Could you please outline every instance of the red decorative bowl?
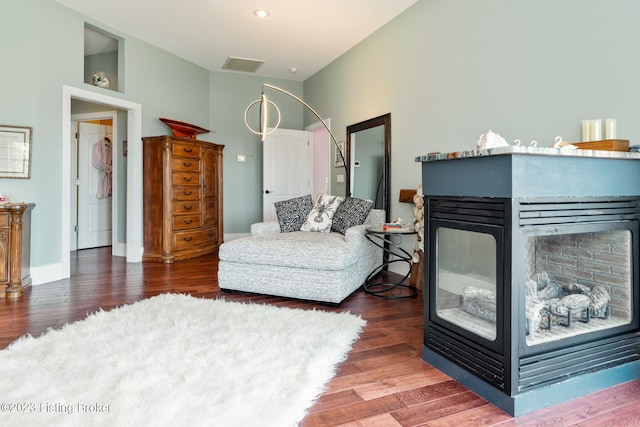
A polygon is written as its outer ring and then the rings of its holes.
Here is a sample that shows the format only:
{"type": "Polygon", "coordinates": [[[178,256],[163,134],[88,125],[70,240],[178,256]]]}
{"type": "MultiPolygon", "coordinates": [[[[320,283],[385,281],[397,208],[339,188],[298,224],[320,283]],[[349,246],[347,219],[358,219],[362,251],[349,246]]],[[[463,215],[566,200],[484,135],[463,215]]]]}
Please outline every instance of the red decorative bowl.
{"type": "Polygon", "coordinates": [[[159,120],[166,124],[172,131],[173,136],[183,138],[188,138],[195,139],[196,135],[204,133],[209,133],[210,131],[201,127],[191,124],[175,120],[164,118],[159,118],[159,120]]]}

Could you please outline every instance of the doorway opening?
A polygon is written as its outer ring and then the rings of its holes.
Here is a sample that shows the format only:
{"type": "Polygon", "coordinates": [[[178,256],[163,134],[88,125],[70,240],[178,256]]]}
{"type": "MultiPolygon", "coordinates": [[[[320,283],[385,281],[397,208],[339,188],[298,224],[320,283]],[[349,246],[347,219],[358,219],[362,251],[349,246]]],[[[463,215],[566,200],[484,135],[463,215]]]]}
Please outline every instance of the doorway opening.
{"type": "Polygon", "coordinates": [[[113,111],[91,113],[73,114],[71,125],[71,225],[71,251],[112,245],[112,255],[125,256],[124,248],[118,245],[118,233],[120,221],[118,184],[120,175],[120,166],[123,162],[119,155],[119,146],[117,112],[113,111]]]}
{"type": "MultiPolygon", "coordinates": [[[[332,142],[328,131],[321,122],[317,122],[305,127],[306,130],[313,133],[313,193],[314,197],[320,194],[332,194],[331,189],[331,152],[332,142]]],[[[325,122],[330,127],[331,118],[326,118],[325,122]]]]}
{"type": "Polygon", "coordinates": [[[71,100],[79,100],[101,105],[105,107],[126,111],[127,115],[127,127],[126,138],[128,142],[126,174],[126,229],[125,233],[126,237],[124,244],[127,262],[142,262],[142,178],[141,105],[128,101],[92,91],[67,86],[63,86],[62,105],[62,153],[61,240],[61,252],[60,278],[70,278],[71,218],[71,126],[71,100]]]}

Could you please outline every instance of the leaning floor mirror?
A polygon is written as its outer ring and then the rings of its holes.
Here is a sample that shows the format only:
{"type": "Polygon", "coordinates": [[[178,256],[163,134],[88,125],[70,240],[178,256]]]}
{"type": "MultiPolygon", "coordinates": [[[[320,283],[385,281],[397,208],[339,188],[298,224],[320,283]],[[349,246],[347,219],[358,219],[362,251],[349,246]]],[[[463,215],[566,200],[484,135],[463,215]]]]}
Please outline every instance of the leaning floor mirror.
{"type": "Polygon", "coordinates": [[[391,144],[391,115],[389,113],[365,121],[347,126],[346,162],[350,167],[350,178],[347,183],[347,193],[354,197],[372,200],[376,209],[384,209],[386,213],[386,222],[390,221],[390,166],[391,144]]]}

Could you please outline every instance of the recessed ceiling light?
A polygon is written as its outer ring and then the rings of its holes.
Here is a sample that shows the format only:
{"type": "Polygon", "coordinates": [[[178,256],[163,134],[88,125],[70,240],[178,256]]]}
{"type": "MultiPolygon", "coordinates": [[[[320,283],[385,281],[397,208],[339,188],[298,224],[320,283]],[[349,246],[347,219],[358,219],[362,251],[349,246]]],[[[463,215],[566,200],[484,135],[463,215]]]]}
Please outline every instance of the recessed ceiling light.
{"type": "Polygon", "coordinates": [[[254,10],[253,13],[254,15],[260,18],[268,18],[266,17],[270,16],[270,12],[264,9],[256,9],[258,10],[254,10]]]}

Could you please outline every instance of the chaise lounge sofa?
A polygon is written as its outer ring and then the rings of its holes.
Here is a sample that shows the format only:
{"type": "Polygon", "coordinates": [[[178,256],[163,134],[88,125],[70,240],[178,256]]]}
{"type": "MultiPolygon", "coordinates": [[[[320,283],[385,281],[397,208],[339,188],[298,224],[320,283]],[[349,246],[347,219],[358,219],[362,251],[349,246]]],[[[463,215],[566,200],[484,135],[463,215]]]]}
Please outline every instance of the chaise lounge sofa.
{"type": "Polygon", "coordinates": [[[222,244],[219,250],[219,260],[218,280],[220,288],[224,291],[239,291],[308,300],[337,305],[359,288],[371,271],[381,263],[383,254],[381,249],[369,241],[365,236],[367,225],[384,223],[385,217],[385,210],[372,209],[362,224],[349,227],[342,233],[334,231],[328,232],[314,232],[304,231],[282,232],[279,222],[266,222],[251,225],[251,236],[229,241],[222,244]]]}

